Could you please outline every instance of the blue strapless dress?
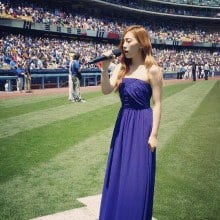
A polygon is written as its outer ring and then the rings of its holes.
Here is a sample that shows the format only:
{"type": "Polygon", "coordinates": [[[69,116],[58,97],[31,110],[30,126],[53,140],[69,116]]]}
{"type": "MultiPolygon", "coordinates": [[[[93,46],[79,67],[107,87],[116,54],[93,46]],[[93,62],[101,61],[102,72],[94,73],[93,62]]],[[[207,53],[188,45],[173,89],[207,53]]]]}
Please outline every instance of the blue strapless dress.
{"type": "Polygon", "coordinates": [[[133,78],[123,78],[122,83],[119,89],[119,93],[122,105],[119,111],[114,130],[109,153],[102,195],[99,220],[151,220],[152,216],[155,173],[156,151],[152,152],[149,148],[148,143],[149,136],[152,128],[152,110],[150,107],[150,101],[152,94],[152,90],[150,84],[141,80],[133,78]]]}

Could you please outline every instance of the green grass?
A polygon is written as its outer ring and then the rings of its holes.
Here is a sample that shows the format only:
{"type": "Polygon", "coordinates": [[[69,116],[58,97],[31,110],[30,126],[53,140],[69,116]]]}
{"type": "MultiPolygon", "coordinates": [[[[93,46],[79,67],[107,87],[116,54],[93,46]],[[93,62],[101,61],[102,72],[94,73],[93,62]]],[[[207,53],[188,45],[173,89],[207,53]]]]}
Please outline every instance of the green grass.
{"type": "Polygon", "coordinates": [[[177,84],[165,86],[164,89],[163,94],[163,98],[168,98],[168,97],[173,95],[174,94],[178,93],[187,88],[192,86],[195,83],[186,83],[182,84],[177,84]]]}
{"type": "MultiPolygon", "coordinates": [[[[55,96],[54,98],[48,100],[42,99],[34,100],[34,102],[30,102],[30,101],[25,103],[19,102],[16,103],[18,104],[14,104],[13,107],[1,106],[1,100],[0,103],[0,119],[4,119],[15,116],[25,114],[31,112],[37,111],[45,109],[59,106],[68,104],[66,95],[62,95],[60,98],[60,96],[58,97],[55,96]],[[16,108],[16,112],[15,110],[16,108]]],[[[95,98],[93,97],[101,96],[101,92],[95,92],[91,93],[84,93],[83,96],[86,99],[95,98]]]]}
{"type": "MultiPolygon", "coordinates": [[[[0,101],[1,116],[4,111],[5,117],[0,118],[0,124],[11,129],[29,116],[34,116],[39,123],[38,127],[31,127],[27,130],[21,126],[13,135],[0,137],[0,219],[11,220],[27,219],[75,208],[81,206],[75,199],[82,197],[101,193],[107,156],[113,127],[119,107],[117,96],[102,96],[99,92],[84,94],[88,102],[82,105],[70,104],[64,96],[32,97],[25,97],[24,101],[20,99],[0,101]],[[53,120],[43,123],[46,119],[42,114],[53,114],[53,120]],[[73,110],[70,116],[63,118],[62,114],[69,114],[69,109],[73,110]],[[9,127],[8,122],[12,123],[9,127]]],[[[215,219],[220,214],[217,208],[218,202],[220,176],[218,171],[220,158],[219,150],[217,145],[220,141],[218,136],[219,130],[219,108],[220,80],[216,83],[209,81],[205,82],[188,83],[165,86],[163,98],[163,112],[160,139],[161,145],[158,150],[157,165],[157,172],[154,216],[159,219],[215,219]]],[[[28,119],[27,123],[34,123],[28,119]]]]}
{"type": "Polygon", "coordinates": [[[15,175],[23,175],[25,170],[37,165],[42,162],[44,162],[58,154],[66,150],[73,145],[83,140],[112,125],[118,108],[118,104],[106,106],[97,110],[82,114],[79,116],[72,117],[67,119],[58,121],[45,126],[33,129],[29,131],[21,132],[9,138],[4,138],[0,139],[1,152],[0,157],[0,166],[2,171],[0,175],[0,181],[3,182],[11,178],[15,175]],[[103,121],[103,114],[105,118],[103,121]]]}
{"type": "Polygon", "coordinates": [[[35,216],[45,215],[74,208],[81,206],[76,200],[76,198],[100,193],[102,185],[104,170],[103,168],[106,162],[107,150],[108,142],[110,138],[112,130],[110,129],[105,129],[100,132],[96,133],[95,137],[91,137],[75,145],[44,163],[39,164],[33,168],[29,169],[24,175],[15,177],[0,186],[0,201],[3,212],[1,212],[1,219],[29,219],[35,216]]]}
{"type": "Polygon", "coordinates": [[[220,139],[220,101],[220,80],[215,85],[215,86],[181,128],[176,131],[176,132],[163,149],[158,156],[156,189],[155,204],[155,217],[165,220],[180,219],[219,219],[220,213],[219,205],[220,203],[220,184],[219,186],[220,178],[220,151],[219,147],[220,139]]]}
{"type": "Polygon", "coordinates": [[[60,105],[56,107],[50,107],[37,111],[33,111],[25,114],[21,114],[16,116],[0,120],[0,138],[12,136],[18,133],[23,131],[27,131],[35,128],[50,124],[57,121],[62,120],[68,119],[72,117],[78,116],[84,113],[95,110],[110,104],[118,103],[118,96],[114,95],[103,96],[98,96],[88,99],[86,103],[74,103],[67,101],[65,105],[60,105]]]}

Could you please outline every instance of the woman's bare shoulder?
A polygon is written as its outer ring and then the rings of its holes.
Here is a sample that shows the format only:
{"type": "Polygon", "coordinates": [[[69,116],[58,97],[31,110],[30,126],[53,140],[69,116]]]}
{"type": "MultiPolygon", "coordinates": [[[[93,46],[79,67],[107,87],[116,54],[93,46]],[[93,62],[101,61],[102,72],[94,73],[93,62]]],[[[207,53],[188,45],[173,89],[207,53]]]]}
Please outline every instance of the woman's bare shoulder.
{"type": "Polygon", "coordinates": [[[155,84],[154,83],[158,84],[157,83],[161,84],[163,79],[163,75],[162,68],[157,65],[152,65],[150,69],[149,70],[149,78],[151,82],[151,83],[155,84]]]}
{"type": "Polygon", "coordinates": [[[149,73],[153,75],[157,74],[161,74],[162,72],[162,68],[157,65],[155,65],[155,64],[151,66],[149,70],[149,73]]]}

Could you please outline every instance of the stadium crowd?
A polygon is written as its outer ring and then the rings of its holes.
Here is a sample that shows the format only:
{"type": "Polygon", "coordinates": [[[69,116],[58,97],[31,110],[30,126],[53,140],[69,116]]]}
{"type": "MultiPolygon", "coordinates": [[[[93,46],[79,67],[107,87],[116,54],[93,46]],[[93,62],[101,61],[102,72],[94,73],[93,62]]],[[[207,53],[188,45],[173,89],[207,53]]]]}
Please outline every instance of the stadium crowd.
{"type": "MultiPolygon", "coordinates": [[[[100,17],[96,17],[79,11],[75,12],[63,11],[57,8],[49,9],[38,6],[28,3],[24,2],[22,6],[5,4],[2,2],[0,5],[0,14],[9,16],[15,19],[21,18],[25,19],[29,19],[33,22],[54,25],[66,26],[76,28],[80,28],[90,30],[99,30],[108,32],[121,33],[125,27],[134,24],[134,19],[124,18],[123,17],[111,16],[104,15],[100,17]]],[[[146,27],[149,31],[152,39],[153,38],[165,40],[186,41],[199,42],[207,42],[216,43],[220,42],[220,35],[218,31],[214,30],[208,30],[204,28],[196,27],[189,24],[181,24],[162,22],[152,24],[147,20],[135,21],[146,27]]]]}
{"type": "MultiPolygon", "coordinates": [[[[0,68],[7,69],[13,69],[24,64],[27,58],[31,60],[31,69],[48,69],[59,68],[68,69],[71,54],[78,51],[82,57],[81,62],[83,68],[96,68],[95,64],[89,66],[88,61],[101,55],[104,50],[111,50],[116,46],[108,43],[97,43],[93,41],[67,40],[55,38],[39,37],[33,37],[6,33],[2,33],[0,39],[0,68]]],[[[101,30],[109,32],[121,33],[126,26],[133,24],[138,21],[121,17],[120,18],[107,16],[95,17],[79,11],[75,12],[63,11],[59,9],[55,8],[54,9],[35,5],[24,1],[22,4],[18,3],[14,5],[8,4],[6,0],[0,3],[0,15],[16,19],[22,18],[25,19],[31,19],[31,21],[38,23],[67,26],[91,30],[101,30]]],[[[153,52],[156,59],[164,69],[165,72],[176,72],[181,67],[187,70],[193,61],[202,67],[208,63],[210,70],[219,71],[220,62],[219,53],[205,50],[194,50],[190,49],[178,50],[158,49],[154,48],[153,52]]],[[[171,24],[164,22],[153,24],[145,20],[138,23],[146,27],[149,31],[151,38],[156,39],[179,41],[185,40],[189,40],[193,42],[201,42],[220,43],[220,38],[219,31],[210,31],[189,25],[171,24]]],[[[117,0],[120,3],[125,2],[117,0]]]]}
{"type": "Polygon", "coordinates": [[[153,4],[153,2],[141,1],[137,1],[115,0],[104,0],[104,1],[117,4],[121,4],[129,7],[144,10],[149,11],[162,13],[169,14],[174,14],[188,16],[207,17],[219,17],[219,10],[201,10],[204,8],[185,7],[175,7],[172,5],[167,4],[163,4],[163,6],[161,6],[157,4],[153,4]]]}
{"type": "MultiPolygon", "coordinates": [[[[0,38],[1,46],[2,49],[0,53],[0,68],[8,69],[12,69],[16,68],[16,65],[24,63],[26,58],[30,58],[32,60],[31,65],[31,69],[44,69],[61,68],[65,69],[69,68],[70,55],[76,52],[80,53],[82,58],[81,61],[83,68],[96,68],[95,64],[91,65],[87,63],[92,59],[101,55],[106,50],[111,50],[115,48],[115,44],[104,43],[100,43],[77,40],[67,40],[55,38],[31,37],[20,35],[9,34],[0,38]]],[[[218,70],[220,66],[220,57],[218,52],[212,52],[205,50],[195,50],[187,49],[178,51],[173,49],[159,49],[153,48],[153,54],[156,59],[164,69],[165,72],[176,72],[180,65],[187,66],[194,62],[203,67],[207,62],[211,69],[218,70]]]]}
{"type": "Polygon", "coordinates": [[[181,4],[188,5],[203,6],[218,7],[220,6],[220,2],[217,0],[210,0],[212,1],[208,0],[210,1],[204,0],[158,0],[161,1],[166,2],[174,4],[181,4]]]}

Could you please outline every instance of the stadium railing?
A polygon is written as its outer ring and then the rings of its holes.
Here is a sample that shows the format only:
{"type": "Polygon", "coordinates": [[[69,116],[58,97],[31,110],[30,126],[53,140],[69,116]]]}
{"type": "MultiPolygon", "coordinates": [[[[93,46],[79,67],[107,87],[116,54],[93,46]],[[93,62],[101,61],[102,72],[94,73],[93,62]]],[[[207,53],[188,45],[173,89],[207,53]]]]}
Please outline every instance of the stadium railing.
{"type": "MultiPolygon", "coordinates": [[[[39,89],[43,89],[53,87],[59,88],[68,86],[68,70],[66,69],[36,69],[31,71],[32,83],[32,88],[39,89]]],[[[85,87],[86,86],[96,86],[100,84],[101,72],[97,69],[86,69],[82,70],[82,75],[81,86],[85,87]]],[[[17,89],[16,88],[16,79],[17,79],[15,70],[0,70],[0,90],[3,91],[5,82],[8,81],[9,89],[10,87],[9,91],[17,89]]],[[[164,80],[171,79],[176,79],[177,77],[177,73],[175,72],[167,72],[163,73],[163,75],[164,80]]],[[[220,76],[220,72],[217,72],[214,74],[220,76]]]]}

